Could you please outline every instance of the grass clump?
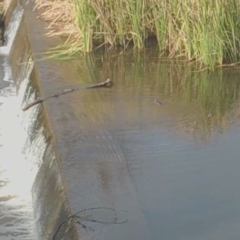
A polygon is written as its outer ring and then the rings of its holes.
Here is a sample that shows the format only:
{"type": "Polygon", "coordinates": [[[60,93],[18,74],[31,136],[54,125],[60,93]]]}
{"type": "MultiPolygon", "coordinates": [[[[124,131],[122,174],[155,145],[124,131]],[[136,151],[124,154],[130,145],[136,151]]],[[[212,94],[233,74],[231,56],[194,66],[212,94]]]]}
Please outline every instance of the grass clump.
{"type": "Polygon", "coordinates": [[[44,9],[42,16],[44,19],[50,22],[49,29],[50,27],[49,36],[65,36],[67,39],[61,50],[62,52],[64,47],[66,54],[71,54],[78,51],[89,52],[102,45],[119,46],[126,47],[130,44],[140,49],[143,48],[148,39],[153,37],[157,39],[159,50],[165,53],[170,57],[183,57],[189,60],[198,61],[201,66],[206,66],[213,69],[218,65],[222,65],[226,63],[236,63],[239,59],[240,25],[240,5],[238,0],[158,0],[100,0],[96,1],[88,0],[37,0],[37,7],[44,9]]]}

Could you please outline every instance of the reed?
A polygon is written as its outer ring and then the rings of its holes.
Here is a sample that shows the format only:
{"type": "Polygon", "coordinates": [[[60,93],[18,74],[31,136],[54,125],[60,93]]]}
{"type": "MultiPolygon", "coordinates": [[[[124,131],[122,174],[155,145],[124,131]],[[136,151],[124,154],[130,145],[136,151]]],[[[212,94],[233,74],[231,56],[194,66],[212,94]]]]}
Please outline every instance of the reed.
{"type": "Polygon", "coordinates": [[[68,54],[80,51],[85,52],[90,52],[103,45],[127,47],[130,44],[137,48],[142,49],[148,39],[153,37],[157,39],[159,50],[167,54],[169,58],[183,57],[190,61],[198,61],[200,67],[206,67],[213,69],[217,66],[225,64],[231,64],[239,61],[240,28],[240,5],[238,0],[158,0],[100,0],[96,1],[86,0],[37,0],[37,7],[44,9],[42,16],[45,20],[50,21],[49,36],[66,36],[66,51],[61,50],[60,52],[68,54]]]}

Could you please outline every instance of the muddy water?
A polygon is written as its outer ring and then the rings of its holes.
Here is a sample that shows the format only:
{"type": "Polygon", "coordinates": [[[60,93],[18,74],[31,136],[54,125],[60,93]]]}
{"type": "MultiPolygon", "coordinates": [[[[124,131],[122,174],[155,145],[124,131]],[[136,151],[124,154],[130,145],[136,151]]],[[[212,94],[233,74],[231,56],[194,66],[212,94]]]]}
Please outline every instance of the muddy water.
{"type": "MultiPolygon", "coordinates": [[[[236,70],[221,70],[211,73],[184,66],[183,62],[166,62],[158,57],[157,52],[149,52],[140,54],[131,53],[119,56],[115,53],[100,54],[80,60],[77,64],[79,72],[78,77],[71,72],[66,72],[66,81],[84,84],[101,81],[109,77],[116,83],[112,89],[87,92],[76,92],[65,99],[74,110],[71,114],[66,110],[63,119],[58,115],[58,122],[62,122],[64,128],[60,145],[68,157],[65,166],[67,184],[71,188],[74,210],[95,206],[109,206],[128,211],[128,223],[111,229],[94,233],[81,231],[85,239],[113,239],[111,233],[117,239],[208,240],[240,239],[240,199],[239,188],[240,176],[239,172],[240,112],[239,105],[240,73],[236,70]],[[79,125],[72,125],[71,119],[78,119],[79,125]],[[76,132],[71,136],[71,128],[76,132]]],[[[77,63],[72,61],[69,66],[77,63]]]]}

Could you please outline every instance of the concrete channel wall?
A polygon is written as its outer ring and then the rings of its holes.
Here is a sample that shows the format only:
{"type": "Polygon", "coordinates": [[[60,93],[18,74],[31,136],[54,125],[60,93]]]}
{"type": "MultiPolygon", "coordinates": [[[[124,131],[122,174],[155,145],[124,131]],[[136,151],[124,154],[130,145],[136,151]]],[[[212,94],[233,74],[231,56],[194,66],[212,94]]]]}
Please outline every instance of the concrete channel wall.
{"type": "MultiPolygon", "coordinates": [[[[70,207],[63,183],[58,154],[55,145],[55,140],[49,114],[49,109],[46,103],[42,106],[38,115],[38,124],[43,125],[45,130],[44,134],[47,143],[47,147],[32,190],[34,210],[34,214],[36,222],[36,230],[39,240],[48,240],[52,239],[59,240],[70,239],[72,240],[79,239],[78,234],[73,224],[69,228],[70,222],[65,224],[59,229],[62,222],[72,215],[70,207]],[[54,236],[57,231],[58,233],[54,236]]],[[[30,78],[29,87],[35,89],[37,97],[48,95],[48,84],[51,84],[54,79],[53,72],[47,70],[49,66],[49,62],[38,62],[38,53],[45,50],[51,44],[44,35],[45,31],[44,23],[37,19],[36,14],[33,10],[34,1],[24,0],[19,1],[15,0],[6,0],[5,5],[5,21],[6,27],[9,23],[12,13],[16,7],[22,7],[24,11],[22,20],[9,55],[9,59],[12,68],[14,79],[18,79],[23,68],[25,68],[24,61],[29,60],[29,56],[34,60],[34,66],[30,78]],[[51,75],[51,81],[49,78],[51,75]]],[[[21,82],[16,82],[17,87],[21,82]]],[[[51,66],[55,65],[52,61],[51,66]]]]}
{"type": "MultiPolygon", "coordinates": [[[[95,89],[71,92],[60,97],[49,99],[42,104],[37,119],[45,128],[45,136],[47,144],[47,148],[32,190],[35,216],[37,225],[37,230],[40,240],[70,240],[85,239],[110,240],[135,239],[142,240],[151,239],[151,233],[142,208],[141,201],[132,173],[135,167],[135,159],[132,163],[128,147],[119,131],[125,128],[125,123],[119,115],[117,104],[121,101],[127,99],[127,90],[119,87],[95,89]]],[[[85,78],[84,74],[88,71],[89,63],[86,56],[73,61],[59,61],[49,60],[39,61],[42,57],[41,53],[58,44],[58,39],[46,38],[46,24],[38,18],[39,14],[34,10],[34,0],[22,0],[18,2],[24,10],[23,17],[11,54],[11,63],[15,77],[24,64],[18,64],[28,61],[30,54],[35,64],[30,79],[31,86],[36,92],[36,98],[50,96],[73,86],[86,86],[106,80],[107,76],[98,71],[95,78],[85,78]]],[[[128,109],[130,104],[126,101],[121,109],[128,109]]],[[[115,85],[119,83],[114,78],[115,85]]]]}

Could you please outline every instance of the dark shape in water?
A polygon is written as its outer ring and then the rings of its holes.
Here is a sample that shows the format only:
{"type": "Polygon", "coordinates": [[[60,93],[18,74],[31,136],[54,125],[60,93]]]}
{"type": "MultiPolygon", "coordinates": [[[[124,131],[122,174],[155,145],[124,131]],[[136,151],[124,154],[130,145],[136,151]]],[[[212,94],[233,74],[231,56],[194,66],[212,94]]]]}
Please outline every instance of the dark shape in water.
{"type": "Polygon", "coordinates": [[[156,99],[154,102],[159,105],[162,105],[162,102],[160,100],[156,99]]]}
{"type": "Polygon", "coordinates": [[[57,236],[63,225],[70,221],[69,225],[75,224],[77,223],[78,224],[85,229],[90,229],[88,230],[94,231],[94,229],[83,224],[82,221],[86,221],[94,223],[109,224],[122,224],[127,222],[129,220],[125,219],[119,222],[116,210],[112,208],[102,207],[96,207],[94,208],[88,208],[80,211],[74,214],[66,219],[60,224],[55,233],[53,237],[53,240],[55,240],[57,236]],[[105,219],[103,216],[99,218],[96,216],[100,213],[100,215],[102,215],[106,214],[105,219]]]}

